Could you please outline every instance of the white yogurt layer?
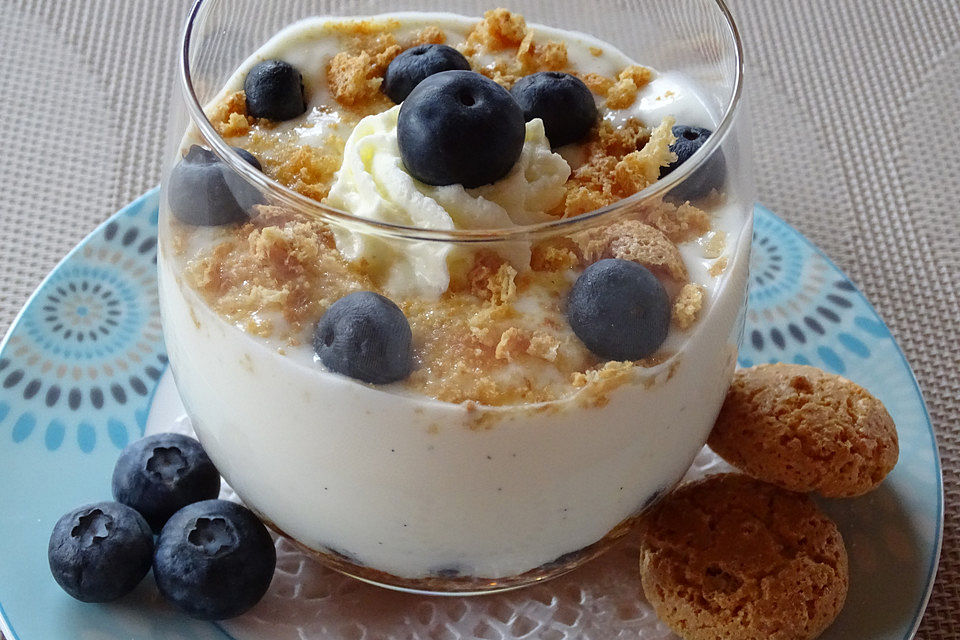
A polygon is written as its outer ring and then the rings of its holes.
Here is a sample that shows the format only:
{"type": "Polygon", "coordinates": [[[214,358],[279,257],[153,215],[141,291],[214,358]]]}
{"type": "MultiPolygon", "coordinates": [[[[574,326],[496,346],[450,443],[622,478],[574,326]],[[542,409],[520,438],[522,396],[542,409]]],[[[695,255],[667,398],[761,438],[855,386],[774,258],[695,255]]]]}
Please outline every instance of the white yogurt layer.
{"type": "MultiPolygon", "coordinates": [[[[746,288],[751,207],[729,192],[725,204],[712,212],[713,229],[726,234],[727,271],[718,279],[707,272],[714,261],[697,241],[679,246],[692,280],[706,288],[706,304],[700,319],[688,333],[672,329],[664,348],[677,354],[659,367],[638,371],[635,382],[611,391],[607,405],[586,407],[578,395],[546,405],[480,409],[496,415],[489,429],[475,429],[477,411],[414,394],[397,385],[372,387],[322,369],[308,345],[284,348],[240,331],[211,310],[184,281],[162,232],[160,258],[160,295],[166,342],[177,385],[202,443],[222,473],[246,503],[306,546],[346,554],[358,563],[410,580],[452,570],[464,575],[492,578],[518,575],[594,543],[683,475],[711,428],[734,370],[746,288]]],[[[507,206],[503,198],[520,197],[531,184],[457,191],[448,195],[401,183],[392,152],[373,162],[350,145],[334,197],[352,212],[370,206],[372,217],[402,216],[392,205],[405,199],[423,206],[437,225],[490,226],[472,217],[477,206],[502,225],[526,223],[537,216],[536,206],[507,206]],[[358,194],[368,178],[391,186],[381,202],[358,194]]],[[[280,57],[302,70],[310,102],[306,116],[277,126],[304,143],[321,145],[331,131],[343,126],[320,105],[332,103],[324,85],[325,63],[338,52],[328,19],[314,18],[286,28],[241,65],[220,96],[236,92],[247,69],[260,60],[280,57]]],[[[714,127],[717,119],[695,88],[677,74],[659,73],[628,111],[603,113],[617,122],[632,116],[653,127],[667,115],[684,124],[714,127]]],[[[591,37],[532,25],[540,38],[565,40],[573,68],[610,77],[632,61],[612,47],[591,37]],[[588,47],[601,47],[603,55],[593,56],[588,47]]],[[[446,30],[449,42],[459,42],[477,20],[444,14],[397,14],[399,37],[431,24],[446,30]]],[[[386,268],[397,268],[397,283],[426,274],[431,290],[444,286],[443,268],[420,272],[420,257],[385,254],[386,268]]],[[[388,136],[396,116],[387,111],[356,134],[355,147],[368,135],[388,136]]],[[[337,238],[345,253],[372,255],[369,237],[337,238]]],[[[542,127],[530,122],[527,134],[541,160],[551,163],[541,145],[542,127]]],[[[559,163],[541,172],[550,181],[562,175],[559,163]]],[[[568,148],[563,155],[576,162],[568,148]]]]}

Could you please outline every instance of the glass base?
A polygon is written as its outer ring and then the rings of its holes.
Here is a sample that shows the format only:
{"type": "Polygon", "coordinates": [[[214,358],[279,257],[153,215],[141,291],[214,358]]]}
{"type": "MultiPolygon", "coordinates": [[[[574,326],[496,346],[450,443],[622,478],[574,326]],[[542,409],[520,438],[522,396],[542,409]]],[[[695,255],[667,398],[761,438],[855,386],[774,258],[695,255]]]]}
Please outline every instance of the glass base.
{"type": "Polygon", "coordinates": [[[418,578],[399,577],[370,567],[358,564],[352,559],[341,554],[313,549],[299,542],[264,518],[264,523],[276,532],[289,540],[299,549],[322,564],[340,573],[372,585],[398,591],[423,595],[456,596],[482,595],[513,590],[540,583],[563,575],[604,553],[635,526],[639,519],[638,514],[621,522],[597,542],[562,556],[539,567],[514,576],[492,578],[460,575],[431,575],[418,578]]]}

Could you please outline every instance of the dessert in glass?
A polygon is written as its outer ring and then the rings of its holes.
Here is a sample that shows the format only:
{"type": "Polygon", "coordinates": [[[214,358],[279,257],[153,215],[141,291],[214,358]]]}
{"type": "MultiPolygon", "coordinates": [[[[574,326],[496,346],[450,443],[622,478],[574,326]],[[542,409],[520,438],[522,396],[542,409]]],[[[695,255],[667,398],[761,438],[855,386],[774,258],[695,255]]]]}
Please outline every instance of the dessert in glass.
{"type": "Polygon", "coordinates": [[[478,2],[274,2],[199,0],[186,24],[181,63],[182,105],[175,109],[161,203],[159,271],[164,335],[178,389],[204,448],[242,500],[271,526],[331,567],[379,585],[431,593],[477,593],[517,587],[561,574],[601,553],[626,532],[639,514],[679,480],[706,439],[732,375],[743,324],[753,200],[740,112],[741,54],[736,28],[721,0],[567,3],[524,1],[505,9],[478,2]]]}

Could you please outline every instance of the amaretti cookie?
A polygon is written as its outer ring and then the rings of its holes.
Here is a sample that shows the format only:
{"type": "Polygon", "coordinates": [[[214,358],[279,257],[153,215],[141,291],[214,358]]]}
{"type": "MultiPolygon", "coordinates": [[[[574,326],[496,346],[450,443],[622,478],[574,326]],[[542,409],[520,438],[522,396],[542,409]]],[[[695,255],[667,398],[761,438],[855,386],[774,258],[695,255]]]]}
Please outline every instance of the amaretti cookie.
{"type": "Polygon", "coordinates": [[[808,496],[787,491],[739,474],[719,474],[682,486],[664,499],[641,523],[641,550],[640,567],[643,590],[660,618],[685,640],[807,640],[817,637],[831,624],[843,606],[848,589],[848,558],[838,527],[820,511],[808,496]]]}
{"type": "Polygon", "coordinates": [[[860,386],[842,377],[808,366],[789,364],[769,364],[741,370],[736,373],[708,442],[714,451],[732,465],[754,477],[790,490],[804,492],[815,491],[827,497],[850,497],[864,494],[878,486],[895,465],[899,456],[898,438],[893,420],[881,402],[860,386]]]}

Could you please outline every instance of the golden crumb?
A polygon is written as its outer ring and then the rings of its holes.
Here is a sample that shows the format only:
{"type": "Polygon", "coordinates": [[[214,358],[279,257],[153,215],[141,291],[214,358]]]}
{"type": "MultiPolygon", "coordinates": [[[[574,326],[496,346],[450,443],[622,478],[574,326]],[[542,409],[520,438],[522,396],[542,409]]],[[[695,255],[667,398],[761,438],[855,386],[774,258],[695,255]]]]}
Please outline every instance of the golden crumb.
{"type": "Polygon", "coordinates": [[[605,195],[602,191],[581,185],[570,185],[565,196],[564,205],[564,215],[568,217],[574,217],[603,207],[613,202],[613,198],[605,195]]]}
{"type": "Polygon", "coordinates": [[[526,22],[522,15],[512,13],[503,7],[485,12],[483,19],[475,25],[468,35],[465,45],[465,50],[472,54],[480,50],[494,51],[520,45],[526,35],[526,22]]]}
{"type": "Polygon", "coordinates": [[[302,194],[320,201],[326,197],[332,184],[335,172],[339,169],[342,159],[342,146],[333,144],[323,149],[306,146],[296,147],[276,166],[268,169],[274,179],[302,194]]]}
{"type": "Polygon", "coordinates": [[[712,259],[719,258],[724,252],[726,245],[726,232],[719,230],[712,233],[704,246],[703,254],[705,258],[712,259]]]}
{"type": "Polygon", "coordinates": [[[636,262],[654,270],[663,272],[679,282],[685,282],[688,277],[686,267],[678,248],[658,229],[637,220],[629,219],[616,222],[605,227],[593,229],[577,234],[574,238],[581,250],[584,262],[588,264],[604,258],[618,258],[636,262]]]}
{"type": "Polygon", "coordinates": [[[611,109],[616,110],[620,110],[628,108],[634,104],[638,92],[638,88],[634,81],[630,78],[624,78],[619,80],[609,88],[606,94],[606,106],[611,109]]]}
{"type": "Polygon", "coordinates": [[[663,231],[671,241],[678,244],[702,236],[710,230],[710,218],[706,212],[689,203],[685,203],[679,206],[666,202],[661,202],[655,206],[646,208],[644,215],[645,221],[663,231]]]}
{"type": "Polygon", "coordinates": [[[234,93],[212,106],[207,114],[209,120],[220,135],[226,138],[247,135],[255,119],[246,115],[246,107],[245,94],[242,90],[234,93]]]}
{"type": "Polygon", "coordinates": [[[609,250],[613,257],[633,261],[654,269],[665,269],[673,279],[683,282],[688,278],[687,270],[678,248],[659,229],[635,220],[628,220],[611,226],[612,236],[609,246],[609,250]]]}
{"type": "Polygon", "coordinates": [[[591,55],[595,57],[600,57],[603,53],[603,49],[598,47],[592,46],[591,45],[588,49],[591,55]]]}
{"type": "Polygon", "coordinates": [[[615,81],[605,76],[594,73],[573,73],[581,79],[592,92],[602,97],[607,95],[608,91],[614,86],[615,81]]]}
{"type": "Polygon", "coordinates": [[[327,67],[327,80],[334,99],[345,106],[351,107],[369,102],[379,94],[379,89],[383,79],[378,73],[373,57],[367,51],[362,51],[356,54],[341,52],[334,56],[327,67]]]}
{"type": "Polygon", "coordinates": [[[500,266],[495,274],[488,280],[487,287],[490,292],[490,299],[493,304],[500,305],[511,302],[517,298],[517,286],[515,280],[518,273],[516,269],[508,263],[504,262],[500,266]]]}
{"type": "Polygon", "coordinates": [[[559,237],[539,243],[532,248],[531,261],[531,268],[536,271],[548,271],[555,272],[573,268],[579,265],[581,259],[578,253],[578,246],[568,237],[559,237]]]}
{"type": "MultiPolygon", "coordinates": [[[[357,31],[348,49],[340,52],[332,58],[327,67],[327,80],[331,93],[336,101],[342,105],[363,112],[375,112],[387,107],[391,102],[380,92],[383,76],[389,64],[402,50],[392,33],[382,30],[378,31],[372,26],[357,31]]],[[[363,25],[365,22],[351,24],[363,25]]]]}
{"type": "Polygon", "coordinates": [[[626,155],[616,166],[614,178],[618,195],[625,197],[639,191],[659,179],[660,169],[675,161],[678,157],[668,148],[677,140],[672,132],[672,127],[675,121],[672,117],[666,117],[657,128],[651,132],[649,141],[639,150],[626,155]]]}
{"type": "Polygon", "coordinates": [[[250,332],[265,337],[273,336],[275,328],[271,318],[282,317],[291,328],[278,338],[293,342],[299,341],[302,328],[311,325],[332,302],[355,290],[372,288],[372,284],[358,272],[342,261],[332,248],[333,242],[329,231],[318,222],[300,220],[296,214],[283,212],[275,207],[260,206],[253,222],[238,227],[210,251],[189,262],[185,269],[185,276],[213,309],[250,332]],[[277,225],[260,226],[259,221],[287,220],[277,225]]]}
{"type": "Polygon", "coordinates": [[[675,140],[671,130],[673,119],[668,117],[655,129],[651,132],[634,119],[630,119],[623,127],[616,129],[607,123],[602,123],[595,132],[592,140],[586,144],[587,161],[573,171],[567,182],[563,211],[565,216],[570,217],[593,210],[634,194],[659,179],[660,169],[676,159],[676,155],[668,148],[675,140]]]}
{"type": "Polygon", "coordinates": [[[709,268],[709,274],[714,277],[720,276],[726,269],[728,261],[726,256],[724,256],[715,261],[709,268]]]}
{"type": "Polygon", "coordinates": [[[653,71],[649,68],[637,65],[630,65],[619,73],[617,82],[606,91],[606,106],[611,109],[622,110],[632,106],[636,99],[639,89],[649,83],[653,76],[653,71]]]}
{"type": "Polygon", "coordinates": [[[578,399],[584,406],[597,407],[605,406],[609,401],[609,394],[617,388],[629,382],[633,379],[635,371],[635,363],[627,361],[608,361],[601,368],[574,373],[571,379],[573,386],[581,389],[578,399]]]}
{"type": "Polygon", "coordinates": [[[686,330],[696,322],[702,309],[704,293],[703,288],[699,285],[691,283],[687,283],[682,287],[673,304],[671,317],[674,324],[681,330],[686,330]]]}
{"type": "Polygon", "coordinates": [[[529,339],[516,327],[510,327],[502,333],[495,350],[495,358],[513,362],[520,354],[525,353],[529,345],[529,339]]]}
{"type": "Polygon", "coordinates": [[[559,338],[556,336],[540,330],[536,330],[530,338],[526,352],[535,357],[551,362],[555,362],[557,358],[559,349],[561,345],[559,338]]]}
{"type": "Polygon", "coordinates": [[[524,74],[522,66],[516,59],[503,59],[501,58],[483,66],[477,67],[476,62],[472,62],[476,71],[484,75],[493,80],[505,88],[509,90],[524,74]]]}
{"type": "Polygon", "coordinates": [[[647,67],[638,65],[631,65],[626,67],[619,73],[618,78],[620,80],[630,79],[638,89],[647,85],[653,79],[653,70],[647,67]]]}
{"type": "Polygon", "coordinates": [[[642,148],[649,141],[652,131],[635,118],[630,118],[618,128],[606,121],[602,122],[598,128],[598,135],[597,146],[605,155],[620,159],[630,153],[642,148]]]}
{"type": "Polygon", "coordinates": [[[446,36],[442,30],[435,26],[431,25],[419,30],[410,46],[414,46],[428,44],[444,44],[446,41],[446,36]]]}
{"type": "Polygon", "coordinates": [[[519,46],[516,57],[527,74],[542,71],[558,71],[564,69],[568,63],[568,55],[565,43],[561,42],[550,41],[543,44],[537,44],[534,40],[534,32],[529,31],[524,38],[519,46]]]}

